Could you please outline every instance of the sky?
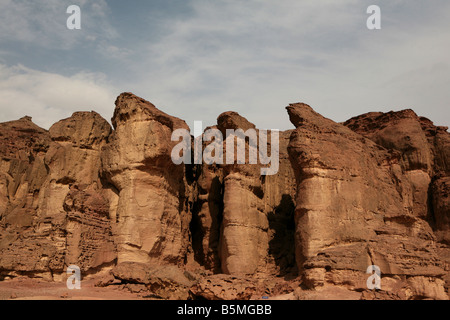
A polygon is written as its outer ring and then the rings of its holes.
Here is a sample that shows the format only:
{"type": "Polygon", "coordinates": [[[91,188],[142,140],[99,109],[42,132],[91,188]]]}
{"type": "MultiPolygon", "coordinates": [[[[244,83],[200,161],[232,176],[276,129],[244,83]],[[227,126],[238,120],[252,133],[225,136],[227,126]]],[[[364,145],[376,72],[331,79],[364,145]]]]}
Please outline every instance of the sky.
{"type": "Polygon", "coordinates": [[[192,128],[194,121],[203,121],[204,126],[214,125],[219,114],[226,111],[237,111],[260,128],[283,130],[293,128],[285,109],[290,103],[301,102],[308,104],[324,116],[338,123],[365,112],[413,109],[418,115],[427,117],[437,125],[450,126],[450,0],[339,0],[157,0],[153,1],[57,0],[38,1],[0,0],[0,122],[31,116],[36,124],[47,129],[55,122],[71,116],[73,112],[95,110],[109,121],[113,115],[115,98],[122,92],[132,92],[151,102],[164,112],[182,119],[192,128]],[[369,30],[366,25],[369,5],[378,5],[381,10],[381,30],[369,30]],[[66,23],[70,15],[66,11],[69,5],[78,5],[81,10],[81,30],[68,30],[66,23]]]}

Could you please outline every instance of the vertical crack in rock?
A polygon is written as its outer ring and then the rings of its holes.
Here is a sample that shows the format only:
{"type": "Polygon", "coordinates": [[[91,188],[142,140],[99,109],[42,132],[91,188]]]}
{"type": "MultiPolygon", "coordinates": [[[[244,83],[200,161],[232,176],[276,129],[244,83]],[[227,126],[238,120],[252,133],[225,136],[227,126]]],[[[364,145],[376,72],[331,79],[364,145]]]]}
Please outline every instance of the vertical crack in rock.
{"type": "Polygon", "coordinates": [[[52,126],[48,132],[34,125],[29,118],[2,124],[1,131],[6,131],[8,138],[2,141],[2,172],[9,172],[2,186],[9,186],[9,191],[2,193],[2,203],[6,204],[1,213],[2,218],[2,232],[0,269],[7,273],[30,273],[46,278],[57,280],[69,264],[77,264],[83,272],[95,270],[104,265],[110,264],[117,258],[105,199],[100,177],[100,149],[106,142],[112,128],[101,116],[94,112],[76,112],[69,118],[60,121],[52,126]]]}
{"type": "MultiPolygon", "coordinates": [[[[290,131],[280,132],[279,147],[280,160],[278,174],[261,177],[261,164],[249,164],[249,144],[246,140],[246,164],[237,164],[237,154],[233,155],[236,163],[223,165],[224,196],[223,200],[224,206],[219,253],[223,272],[231,274],[253,274],[257,273],[274,274],[285,274],[292,271],[290,267],[294,264],[293,253],[294,242],[289,233],[293,234],[293,230],[289,230],[287,225],[276,225],[282,214],[290,215],[289,210],[294,208],[282,206],[283,197],[292,199],[295,192],[295,182],[292,170],[287,155],[287,145],[290,131]],[[283,245],[285,248],[276,252],[270,251],[278,245],[279,250],[283,245]]],[[[259,138],[260,131],[250,122],[235,112],[226,112],[217,117],[218,128],[226,138],[226,129],[241,129],[245,132],[249,129],[255,129],[259,138]]],[[[270,133],[268,139],[268,150],[271,150],[270,133]]],[[[226,157],[226,139],[223,145],[225,159],[226,157]]]]}

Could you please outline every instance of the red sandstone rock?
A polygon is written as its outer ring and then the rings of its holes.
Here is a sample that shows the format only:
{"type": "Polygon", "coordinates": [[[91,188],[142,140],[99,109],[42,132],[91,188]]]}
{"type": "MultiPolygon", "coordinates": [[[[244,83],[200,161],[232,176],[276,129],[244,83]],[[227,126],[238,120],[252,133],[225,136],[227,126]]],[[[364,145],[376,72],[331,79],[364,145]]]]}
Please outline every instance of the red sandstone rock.
{"type": "MultiPolygon", "coordinates": [[[[261,176],[261,164],[248,164],[248,143],[246,143],[246,164],[219,164],[175,165],[171,160],[172,132],[177,129],[189,129],[184,121],[164,113],[149,102],[130,93],[123,93],[117,99],[112,122],[115,130],[96,112],[78,112],[54,125],[47,131],[34,125],[29,117],[0,124],[0,279],[21,274],[62,281],[65,267],[73,263],[81,268],[83,276],[112,268],[111,273],[98,284],[105,287],[121,281],[124,289],[147,297],[169,299],[203,298],[212,299],[259,299],[267,295],[274,299],[447,299],[450,280],[450,191],[450,135],[445,127],[436,127],[430,120],[417,116],[412,110],[368,113],[339,124],[323,117],[306,104],[294,104],[287,107],[290,118],[296,129],[280,132],[279,171],[276,175],[261,176]],[[382,269],[381,291],[368,291],[366,270],[369,265],[377,265],[382,269]],[[316,291],[300,289],[298,281],[311,288],[316,291]]],[[[218,116],[216,128],[225,134],[226,129],[261,130],[236,112],[226,112],[218,116]]],[[[226,141],[223,146],[226,158],[226,141]]]]}
{"type": "Polygon", "coordinates": [[[367,267],[371,265],[379,265],[382,275],[407,277],[410,288],[418,296],[423,295],[439,299],[446,299],[443,278],[446,273],[444,263],[439,256],[432,228],[427,219],[427,194],[430,181],[429,173],[434,169],[430,146],[419,122],[414,122],[412,111],[405,111],[395,116],[391,126],[389,115],[374,113],[361,117],[360,122],[354,119],[346,124],[354,130],[364,132],[368,139],[344,126],[322,117],[305,104],[295,104],[287,108],[292,122],[297,128],[291,136],[289,151],[298,183],[296,208],[297,248],[297,262],[307,285],[314,287],[334,283],[336,274],[340,274],[338,283],[354,289],[364,288],[365,284],[361,281],[367,267]],[[434,289],[422,291],[423,286],[434,289]]]}
{"type": "MultiPolygon", "coordinates": [[[[246,159],[246,164],[237,164],[236,148],[233,157],[235,164],[226,163],[219,165],[202,165],[198,181],[199,192],[198,201],[199,211],[194,213],[194,222],[199,221],[198,228],[202,245],[200,260],[204,259],[209,262],[205,265],[214,265],[213,270],[234,275],[254,274],[258,273],[284,275],[295,270],[293,228],[293,213],[294,207],[292,199],[295,193],[295,183],[293,174],[287,154],[287,147],[290,131],[280,133],[280,163],[278,173],[270,176],[261,176],[261,164],[249,164],[249,147],[247,142],[245,147],[246,159]]],[[[220,130],[225,138],[227,129],[242,130],[254,129],[259,133],[253,124],[235,112],[225,112],[218,117],[216,128],[220,130]]],[[[224,162],[227,157],[227,144],[225,140],[223,146],[224,162]]],[[[268,150],[271,150],[269,137],[269,143],[268,150]]]]}
{"type": "Polygon", "coordinates": [[[48,132],[35,126],[28,118],[2,125],[1,131],[7,131],[3,136],[12,135],[16,140],[2,144],[6,154],[3,158],[2,173],[7,182],[3,184],[2,203],[5,210],[1,215],[0,269],[5,273],[24,273],[58,279],[67,265],[76,264],[84,271],[93,272],[104,266],[113,262],[116,258],[115,248],[112,240],[106,200],[102,197],[103,189],[100,179],[100,150],[111,131],[109,124],[95,112],[77,112],[70,118],[61,121],[52,126],[48,132]],[[14,147],[21,149],[15,152],[19,158],[12,158],[14,147]]]}
{"type": "Polygon", "coordinates": [[[158,261],[162,263],[182,264],[186,257],[189,244],[189,225],[191,217],[188,205],[190,191],[185,180],[185,167],[181,165],[177,166],[171,160],[171,150],[177,143],[171,141],[172,132],[177,129],[189,129],[185,122],[160,111],[150,103],[130,93],[123,93],[116,99],[116,107],[112,121],[115,130],[109,138],[109,142],[104,148],[101,156],[103,171],[109,182],[114,187],[115,193],[111,195],[116,205],[111,207],[110,216],[114,224],[114,233],[118,251],[118,262],[129,262],[148,263],[158,261]]]}

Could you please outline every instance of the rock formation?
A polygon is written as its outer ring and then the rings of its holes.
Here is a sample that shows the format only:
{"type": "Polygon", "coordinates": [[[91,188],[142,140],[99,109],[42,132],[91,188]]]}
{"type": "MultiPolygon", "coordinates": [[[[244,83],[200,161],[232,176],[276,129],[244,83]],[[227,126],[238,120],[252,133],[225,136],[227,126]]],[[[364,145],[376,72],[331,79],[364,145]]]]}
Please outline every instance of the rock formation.
{"type": "Polygon", "coordinates": [[[1,125],[2,136],[2,196],[0,260],[0,269],[14,272],[35,275],[39,274],[47,278],[60,275],[68,265],[75,264],[84,272],[91,272],[114,262],[116,258],[115,247],[111,232],[111,225],[108,213],[108,205],[104,196],[104,190],[100,177],[100,149],[106,142],[111,130],[110,126],[101,116],[94,112],[77,112],[71,117],[54,124],[48,132],[34,125],[29,117],[1,125]]]}
{"type": "MultiPolygon", "coordinates": [[[[227,274],[240,275],[260,273],[275,275],[296,273],[294,254],[293,221],[294,206],[292,200],[295,194],[295,181],[287,152],[287,147],[290,131],[280,133],[279,147],[280,161],[278,173],[274,175],[261,176],[260,170],[263,165],[257,164],[249,164],[249,141],[245,143],[246,164],[237,164],[237,151],[231,155],[234,163],[203,165],[199,168],[199,174],[197,179],[198,197],[193,214],[194,250],[198,255],[198,261],[213,271],[227,274]]],[[[241,129],[245,132],[249,129],[254,129],[258,138],[259,132],[253,124],[235,112],[225,112],[218,117],[216,126],[204,129],[218,129],[225,138],[227,129],[241,129]]],[[[223,158],[227,159],[227,146],[228,140],[224,138],[223,151],[223,158]]],[[[238,148],[236,138],[234,151],[238,148]]],[[[272,150],[269,143],[268,149],[272,150]]]]}
{"type": "Polygon", "coordinates": [[[101,155],[103,173],[115,192],[111,202],[116,204],[111,208],[110,215],[115,224],[115,231],[118,254],[118,263],[127,262],[149,263],[160,262],[182,263],[186,258],[189,241],[189,224],[190,220],[189,195],[185,180],[185,167],[173,164],[170,155],[175,143],[171,141],[172,131],[180,128],[189,129],[185,122],[160,111],[150,103],[131,94],[125,93],[118,97],[112,121],[114,130],[101,155]]]}
{"type": "MultiPolygon", "coordinates": [[[[339,298],[385,299],[447,299],[450,282],[450,135],[445,127],[435,127],[430,120],[418,116],[411,110],[384,113],[376,112],[361,115],[340,124],[321,116],[306,104],[298,103],[286,107],[295,129],[279,132],[279,168],[275,175],[260,175],[266,164],[249,164],[250,138],[245,139],[245,164],[237,163],[237,156],[231,153],[234,163],[173,164],[170,153],[178,141],[172,141],[172,133],[178,129],[190,130],[184,121],[164,113],[149,102],[130,93],[123,93],[117,99],[111,125],[95,112],[77,112],[53,125],[48,131],[34,125],[29,117],[0,124],[0,277],[31,276],[60,282],[68,265],[78,265],[84,276],[107,275],[98,285],[107,286],[118,281],[130,292],[145,292],[148,297],[167,299],[203,298],[210,299],[251,299],[267,295],[294,300],[333,295],[339,298]],[[367,268],[372,265],[380,266],[382,277],[380,292],[367,289],[367,268]]],[[[255,130],[257,138],[264,132],[236,112],[223,112],[211,128],[223,134],[223,157],[227,159],[226,129],[255,130]]],[[[207,139],[202,142],[203,150],[214,145],[207,139]]],[[[268,150],[273,142],[269,133],[268,150]]]]}
{"type": "Polygon", "coordinates": [[[407,287],[398,294],[441,299],[446,298],[443,279],[447,272],[445,263],[439,256],[438,246],[428,216],[428,191],[434,164],[430,146],[419,122],[414,122],[414,113],[407,111],[385,114],[370,114],[351,119],[343,126],[321,116],[304,104],[295,104],[287,107],[292,122],[297,128],[291,136],[289,150],[298,185],[296,208],[296,257],[307,285],[314,287],[330,284],[344,285],[354,290],[366,288],[366,268],[373,264],[380,267],[386,286],[407,287]],[[405,121],[396,122],[399,118],[405,121]]]}

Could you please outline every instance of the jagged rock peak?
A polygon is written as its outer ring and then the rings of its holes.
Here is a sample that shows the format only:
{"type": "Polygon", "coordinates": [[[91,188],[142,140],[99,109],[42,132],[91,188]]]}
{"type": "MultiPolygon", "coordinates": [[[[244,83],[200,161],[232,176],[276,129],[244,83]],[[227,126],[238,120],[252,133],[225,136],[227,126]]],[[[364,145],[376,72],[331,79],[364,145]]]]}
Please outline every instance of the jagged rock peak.
{"type": "Polygon", "coordinates": [[[31,117],[23,117],[22,119],[0,123],[0,157],[13,159],[11,158],[27,159],[30,154],[35,154],[41,152],[45,152],[48,148],[50,142],[51,142],[48,131],[40,127],[31,121],[31,117]]]}
{"type": "Polygon", "coordinates": [[[19,119],[20,120],[24,120],[32,122],[30,121],[32,121],[32,117],[28,116],[25,116],[19,119]]]}
{"type": "Polygon", "coordinates": [[[167,114],[155,107],[152,103],[129,92],[124,92],[118,96],[115,102],[116,107],[114,111],[114,114],[111,120],[115,130],[119,126],[129,121],[135,122],[151,120],[155,120],[166,126],[172,130],[181,129],[189,129],[185,121],[167,114]]]}
{"type": "Polygon", "coordinates": [[[89,112],[75,112],[71,117],[61,120],[53,125],[49,130],[50,135],[53,141],[64,142],[70,142],[76,146],[88,148],[95,148],[107,140],[108,137],[111,133],[112,129],[109,123],[100,115],[94,111],[89,112]]]}
{"type": "Polygon", "coordinates": [[[218,128],[222,131],[226,130],[227,129],[241,129],[245,131],[251,128],[255,130],[256,126],[238,113],[233,111],[228,111],[228,112],[221,113],[217,119],[218,128]]]}
{"type": "Polygon", "coordinates": [[[316,112],[314,110],[312,107],[304,103],[293,103],[286,107],[291,123],[297,128],[304,125],[308,124],[319,125],[328,120],[330,124],[334,124],[333,121],[323,117],[323,116],[316,112]]]}
{"type": "Polygon", "coordinates": [[[348,128],[329,119],[316,112],[312,107],[304,103],[294,103],[286,107],[291,123],[298,129],[307,130],[318,134],[326,132],[329,134],[337,134],[343,136],[349,136],[354,137],[351,139],[360,139],[359,135],[355,135],[353,131],[348,128]]]}

